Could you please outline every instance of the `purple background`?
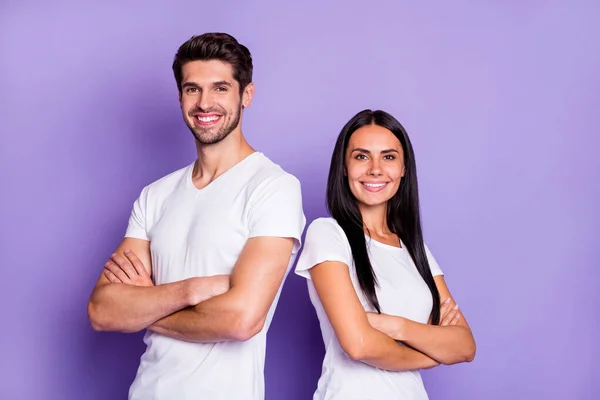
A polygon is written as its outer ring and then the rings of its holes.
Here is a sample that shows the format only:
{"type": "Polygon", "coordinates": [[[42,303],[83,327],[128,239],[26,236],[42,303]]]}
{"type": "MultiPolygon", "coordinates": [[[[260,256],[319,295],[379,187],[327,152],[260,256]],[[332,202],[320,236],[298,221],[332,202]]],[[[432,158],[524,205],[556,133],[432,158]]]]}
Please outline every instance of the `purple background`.
{"type": "MultiPolygon", "coordinates": [[[[139,334],[93,333],[86,318],[86,302],[104,262],[122,238],[132,203],[144,185],[192,161],[195,154],[192,136],[182,122],[170,65],[177,47],[193,34],[209,31],[228,31],[249,47],[255,59],[255,102],[245,115],[244,130],[250,143],[301,179],[308,222],[324,214],[324,192],[330,153],[339,130],[354,113],[365,108],[382,108],[394,114],[406,126],[416,148],[426,239],[447,275],[447,281],[472,326],[479,350],[475,362],[424,372],[431,399],[600,399],[597,332],[600,325],[598,282],[600,222],[600,164],[598,160],[600,105],[599,3],[576,1],[501,1],[485,5],[462,1],[437,3],[434,8],[401,1],[344,1],[342,7],[315,0],[298,2],[164,2],[130,3],[4,3],[0,8],[0,95],[1,261],[0,298],[2,306],[0,399],[124,399],[144,347],[139,334]]],[[[302,279],[289,276],[269,335],[266,371],[267,399],[308,400],[315,389],[323,354],[319,328],[302,279]]]]}

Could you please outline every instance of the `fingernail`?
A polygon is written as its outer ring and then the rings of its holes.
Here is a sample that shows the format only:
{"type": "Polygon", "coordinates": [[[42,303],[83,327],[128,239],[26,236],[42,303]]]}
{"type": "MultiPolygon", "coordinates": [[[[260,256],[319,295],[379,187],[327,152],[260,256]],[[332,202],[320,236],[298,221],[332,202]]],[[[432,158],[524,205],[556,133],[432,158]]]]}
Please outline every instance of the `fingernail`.
{"type": "Polygon", "coordinates": [[[450,298],[448,298],[443,302],[446,304],[448,304],[450,302],[450,298]]]}
{"type": "Polygon", "coordinates": [[[116,257],[117,255],[118,254],[114,253],[110,256],[112,257],[116,257]]]}
{"type": "Polygon", "coordinates": [[[457,319],[461,318],[460,317],[460,314],[458,314],[454,317],[457,319]]]}
{"type": "Polygon", "coordinates": [[[456,310],[459,308],[458,304],[456,304],[453,309],[456,310]]]}
{"type": "Polygon", "coordinates": [[[124,252],[124,254],[129,254],[130,252],[130,250],[129,249],[125,249],[124,252]]]}

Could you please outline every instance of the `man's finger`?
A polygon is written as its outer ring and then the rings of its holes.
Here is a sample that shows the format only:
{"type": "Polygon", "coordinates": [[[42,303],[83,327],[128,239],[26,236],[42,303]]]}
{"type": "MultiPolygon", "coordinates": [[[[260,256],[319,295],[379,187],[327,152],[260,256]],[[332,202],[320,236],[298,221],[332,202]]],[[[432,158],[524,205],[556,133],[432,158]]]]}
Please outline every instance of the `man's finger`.
{"type": "Polygon", "coordinates": [[[106,269],[104,269],[104,274],[111,283],[122,283],[110,270],[106,269]]]}
{"type": "Polygon", "coordinates": [[[124,251],[124,255],[126,256],[133,266],[138,275],[142,276],[146,276],[149,277],[149,274],[141,260],[137,257],[134,252],[130,251],[129,249],[125,249],[124,251]]]}
{"type": "Polygon", "coordinates": [[[111,260],[110,260],[105,264],[105,268],[118,278],[122,284],[123,283],[127,282],[130,280],[126,273],[116,264],[111,260]]]}
{"type": "Polygon", "coordinates": [[[134,279],[137,274],[134,268],[128,260],[122,257],[115,253],[114,252],[111,256],[111,260],[125,273],[126,273],[129,279],[134,279]]]}

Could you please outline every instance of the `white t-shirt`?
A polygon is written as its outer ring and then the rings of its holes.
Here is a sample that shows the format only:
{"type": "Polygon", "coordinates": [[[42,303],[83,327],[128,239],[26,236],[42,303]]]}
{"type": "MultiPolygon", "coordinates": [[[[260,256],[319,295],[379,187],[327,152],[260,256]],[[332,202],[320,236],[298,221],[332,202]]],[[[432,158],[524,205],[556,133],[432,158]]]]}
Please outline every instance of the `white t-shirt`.
{"type": "MultiPolygon", "coordinates": [[[[310,278],[309,268],[326,261],[339,261],[349,266],[352,283],[360,301],[366,311],[376,311],[369,304],[360,287],[355,269],[350,245],[343,230],[333,218],[319,218],[312,222],[307,231],[304,248],[300,256],[295,270],[298,275],[307,278],[309,295],[318,317],[326,350],[321,376],[313,400],[419,400],[428,398],[419,371],[398,372],[383,370],[352,359],[343,351],[310,278]]],[[[379,284],[376,290],[382,313],[404,317],[422,323],[427,323],[431,312],[433,302],[430,290],[422,278],[404,245],[400,248],[378,242],[366,236],[369,258],[379,284]]],[[[443,274],[441,270],[426,246],[426,251],[431,270],[434,276],[443,274]]]]}
{"type": "MultiPolygon", "coordinates": [[[[256,236],[290,237],[295,238],[294,250],[287,269],[287,275],[296,257],[306,220],[303,214],[300,183],[295,177],[287,173],[261,153],[256,152],[247,157],[199,191],[192,182],[193,163],[145,187],[133,207],[126,236],[151,241],[152,275],[156,285],[183,280],[191,277],[230,274],[247,240],[256,236]]],[[[266,335],[280,295],[280,287],[261,332],[249,340],[242,342],[194,343],[179,340],[148,331],[144,338],[147,348],[142,356],[136,377],[129,391],[129,400],[184,400],[188,399],[235,400],[262,400],[264,396],[264,367],[266,335]]]]}

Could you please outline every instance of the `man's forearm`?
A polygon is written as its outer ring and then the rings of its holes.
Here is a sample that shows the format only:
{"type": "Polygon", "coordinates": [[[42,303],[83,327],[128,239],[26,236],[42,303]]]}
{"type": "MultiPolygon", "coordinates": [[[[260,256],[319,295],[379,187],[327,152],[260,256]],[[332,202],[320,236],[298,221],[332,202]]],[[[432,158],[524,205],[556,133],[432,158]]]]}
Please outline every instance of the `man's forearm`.
{"type": "Polygon", "coordinates": [[[88,306],[88,310],[92,324],[96,330],[128,332],[135,332],[146,328],[158,320],[187,307],[192,306],[211,297],[225,292],[228,288],[228,276],[219,275],[206,277],[196,277],[176,282],[161,285],[146,287],[115,283],[111,283],[99,286],[93,293],[88,306]]]}
{"type": "Polygon", "coordinates": [[[261,318],[252,318],[253,316],[248,314],[243,304],[237,298],[233,290],[224,294],[213,297],[191,308],[180,311],[159,320],[148,327],[149,330],[177,339],[200,343],[230,341],[242,341],[247,340],[262,329],[261,318]]]}
{"type": "Polygon", "coordinates": [[[280,288],[288,266],[294,242],[293,238],[269,237],[260,236],[249,239],[237,260],[230,277],[230,290],[200,303],[191,309],[180,311],[160,320],[147,328],[152,331],[181,340],[200,342],[245,341],[262,331],[269,310],[280,288]]]}
{"type": "Polygon", "coordinates": [[[92,325],[96,330],[105,331],[136,332],[141,330],[161,318],[190,305],[188,281],[181,281],[162,285],[144,287],[118,283],[108,283],[97,287],[94,291],[88,305],[88,312],[92,325]]]}

